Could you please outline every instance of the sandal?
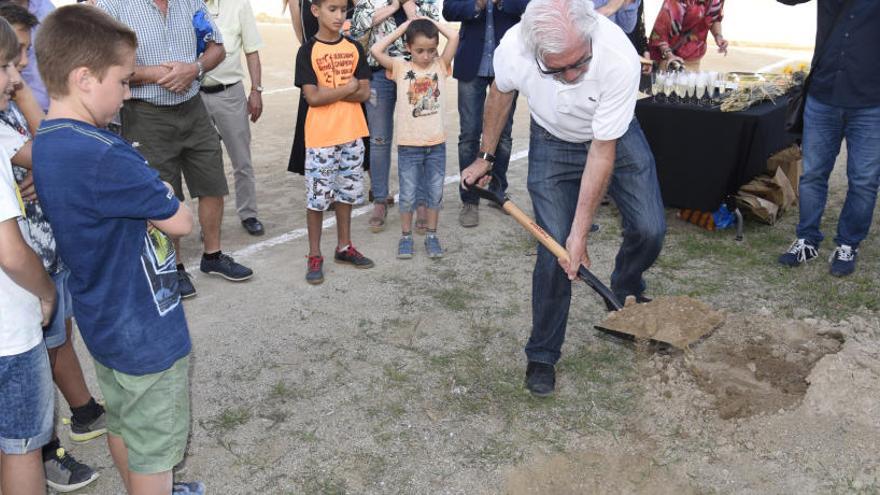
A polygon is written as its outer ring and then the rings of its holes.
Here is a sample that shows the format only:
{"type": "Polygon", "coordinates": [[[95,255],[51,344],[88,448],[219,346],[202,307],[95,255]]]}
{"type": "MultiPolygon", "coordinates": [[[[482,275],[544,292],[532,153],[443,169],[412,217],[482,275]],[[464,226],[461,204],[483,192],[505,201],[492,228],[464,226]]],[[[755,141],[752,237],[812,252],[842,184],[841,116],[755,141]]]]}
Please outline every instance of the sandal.
{"type": "Polygon", "coordinates": [[[385,228],[385,220],[387,216],[387,206],[383,203],[374,203],[374,208],[368,223],[370,231],[374,233],[382,232],[385,228]]]}

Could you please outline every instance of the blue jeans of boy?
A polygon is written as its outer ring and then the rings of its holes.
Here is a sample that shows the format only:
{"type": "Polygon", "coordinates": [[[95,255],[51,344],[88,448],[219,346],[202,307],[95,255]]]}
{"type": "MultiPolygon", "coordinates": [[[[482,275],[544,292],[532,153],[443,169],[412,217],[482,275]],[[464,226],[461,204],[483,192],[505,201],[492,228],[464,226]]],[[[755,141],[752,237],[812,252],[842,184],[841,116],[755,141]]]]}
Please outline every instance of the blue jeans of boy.
{"type": "Polygon", "coordinates": [[[417,198],[424,199],[424,204],[430,209],[439,209],[442,199],[445,175],[446,153],[446,143],[442,143],[432,146],[398,146],[399,207],[401,212],[413,212],[417,204],[417,198]]]}
{"type": "MultiPolygon", "coordinates": [[[[489,87],[495,78],[478,76],[469,81],[458,81],[458,110],[460,118],[460,128],[458,154],[459,164],[459,171],[463,170],[475,160],[479,149],[482,131],[484,106],[489,87]]],[[[498,179],[503,191],[507,190],[507,171],[511,152],[512,142],[511,136],[513,117],[515,110],[516,102],[515,99],[507,122],[504,128],[495,154],[496,160],[493,166],[493,172],[498,179]]],[[[462,203],[479,204],[479,198],[474,192],[465,190],[459,187],[460,196],[462,203]]]]}
{"type": "Polygon", "coordinates": [[[824,236],[820,230],[820,224],[827,201],[828,181],[844,138],[847,146],[847,171],[848,187],[845,201],[839,218],[835,243],[858,247],[869,231],[880,183],[880,106],[852,109],[827,105],[808,96],[804,113],[803,150],[803,173],[799,182],[800,212],[796,235],[817,246],[822,242],[824,236]]]}
{"type": "MultiPolygon", "coordinates": [[[[620,211],[622,222],[623,237],[611,277],[611,289],[622,302],[627,295],[641,295],[646,287],[642,275],[655,261],[661,250],[666,230],[665,217],[653,155],[637,121],[633,119],[626,133],[617,141],[614,168],[608,191],[620,211]]],[[[570,232],[590,143],[573,143],[559,140],[532,120],[530,132],[528,187],[538,225],[563,245],[570,232]]],[[[539,244],[532,286],[533,327],[525,352],[529,361],[554,364],[558,361],[565,334],[571,298],[572,283],[558,264],[556,257],[539,244]]]]}
{"type": "Polygon", "coordinates": [[[393,122],[396,100],[396,83],[388,79],[384,70],[373,71],[371,82],[371,98],[365,103],[370,139],[370,181],[374,202],[384,202],[389,195],[389,180],[391,161],[391,152],[393,136],[393,122]]]}

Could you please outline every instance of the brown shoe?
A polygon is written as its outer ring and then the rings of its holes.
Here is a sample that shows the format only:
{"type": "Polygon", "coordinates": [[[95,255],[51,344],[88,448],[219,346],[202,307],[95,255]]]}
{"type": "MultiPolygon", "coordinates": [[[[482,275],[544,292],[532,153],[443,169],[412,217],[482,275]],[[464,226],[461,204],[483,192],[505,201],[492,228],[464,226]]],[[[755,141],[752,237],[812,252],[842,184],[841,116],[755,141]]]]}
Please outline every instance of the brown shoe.
{"type": "Polygon", "coordinates": [[[385,228],[387,213],[387,205],[384,203],[374,203],[374,208],[368,223],[370,231],[374,233],[382,232],[385,228]]]}
{"type": "Polygon", "coordinates": [[[461,208],[459,215],[459,222],[461,226],[467,228],[476,227],[479,223],[478,204],[468,203],[464,203],[461,208]]]}

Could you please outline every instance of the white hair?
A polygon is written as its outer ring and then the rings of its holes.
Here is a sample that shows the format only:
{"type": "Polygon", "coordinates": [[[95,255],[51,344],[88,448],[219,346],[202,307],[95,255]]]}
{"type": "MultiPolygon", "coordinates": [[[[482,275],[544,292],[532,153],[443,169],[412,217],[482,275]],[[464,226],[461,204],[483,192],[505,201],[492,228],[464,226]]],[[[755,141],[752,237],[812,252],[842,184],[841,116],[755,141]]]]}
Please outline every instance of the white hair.
{"type": "Polygon", "coordinates": [[[559,55],[581,42],[588,42],[598,22],[597,15],[594,9],[593,2],[589,0],[531,0],[522,16],[520,30],[524,41],[528,49],[537,57],[542,60],[546,54],[559,55]]]}

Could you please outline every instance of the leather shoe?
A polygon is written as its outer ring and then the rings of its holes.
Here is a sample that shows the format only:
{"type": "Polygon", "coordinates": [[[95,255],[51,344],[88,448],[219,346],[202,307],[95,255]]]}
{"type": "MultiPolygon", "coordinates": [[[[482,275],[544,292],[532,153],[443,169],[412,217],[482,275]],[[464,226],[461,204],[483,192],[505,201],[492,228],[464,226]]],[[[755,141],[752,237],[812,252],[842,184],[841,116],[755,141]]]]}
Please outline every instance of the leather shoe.
{"type": "Polygon", "coordinates": [[[528,362],[526,373],[526,386],[533,396],[540,397],[547,397],[553,394],[555,389],[555,369],[553,365],[537,362],[528,362]]]}
{"type": "Polygon", "coordinates": [[[241,222],[243,226],[251,236],[261,236],[265,234],[264,228],[261,222],[255,217],[251,217],[243,220],[241,222]]]}

